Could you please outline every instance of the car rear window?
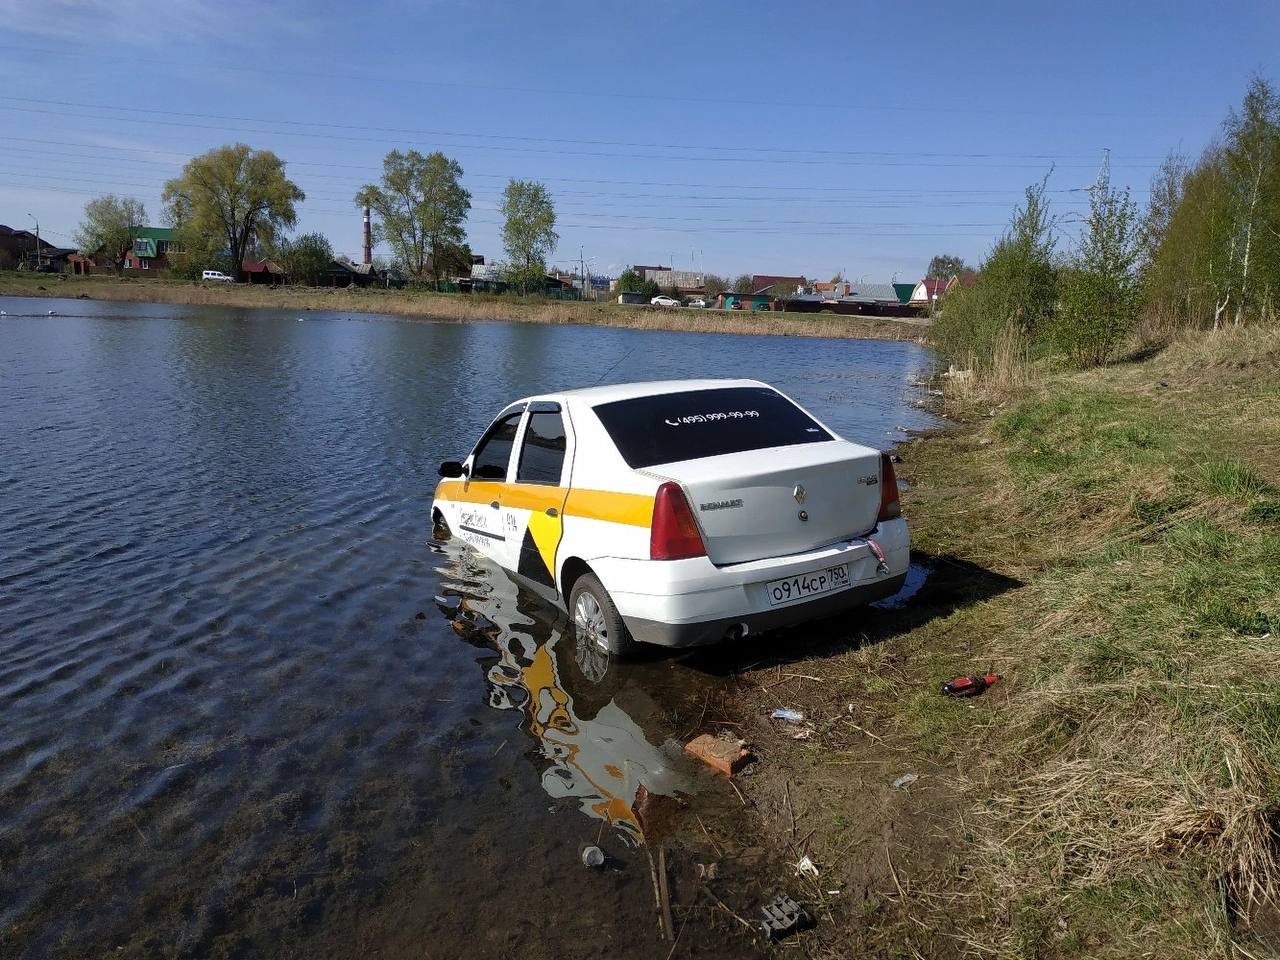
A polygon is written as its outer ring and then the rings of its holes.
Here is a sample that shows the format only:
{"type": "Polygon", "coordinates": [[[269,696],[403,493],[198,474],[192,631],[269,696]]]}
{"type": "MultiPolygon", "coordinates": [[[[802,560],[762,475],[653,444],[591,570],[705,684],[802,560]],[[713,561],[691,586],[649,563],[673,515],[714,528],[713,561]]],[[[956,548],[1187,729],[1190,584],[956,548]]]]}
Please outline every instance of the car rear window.
{"type": "Polygon", "coordinates": [[[594,410],[630,468],[637,468],[767,448],[833,440],[832,435],[789,400],[767,387],[727,387],[639,397],[597,405],[594,410]]]}

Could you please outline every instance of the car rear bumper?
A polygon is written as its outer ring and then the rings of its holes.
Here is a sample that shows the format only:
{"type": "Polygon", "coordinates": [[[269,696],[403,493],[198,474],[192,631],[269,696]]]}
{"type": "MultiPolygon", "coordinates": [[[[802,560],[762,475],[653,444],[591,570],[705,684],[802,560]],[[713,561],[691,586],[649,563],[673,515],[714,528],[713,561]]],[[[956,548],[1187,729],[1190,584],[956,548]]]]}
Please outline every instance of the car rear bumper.
{"type": "Polygon", "coordinates": [[[867,583],[860,583],[842,591],[822,595],[789,606],[713,620],[688,623],[672,623],[623,616],[635,640],[669,647],[689,647],[709,644],[744,635],[753,635],[795,624],[829,617],[892,595],[900,590],[906,579],[906,572],[867,583]]]}
{"type": "Polygon", "coordinates": [[[675,561],[601,559],[591,563],[636,640],[666,646],[689,646],[720,641],[741,624],[749,635],[831,615],[895,594],[903,585],[909,564],[909,539],[905,519],[883,522],[870,536],[884,552],[888,570],[880,570],[877,556],[863,537],[800,554],[717,567],[704,557],[675,561]],[[775,606],[770,604],[766,584],[779,579],[811,573],[842,564],[849,564],[850,587],[775,606]]]}

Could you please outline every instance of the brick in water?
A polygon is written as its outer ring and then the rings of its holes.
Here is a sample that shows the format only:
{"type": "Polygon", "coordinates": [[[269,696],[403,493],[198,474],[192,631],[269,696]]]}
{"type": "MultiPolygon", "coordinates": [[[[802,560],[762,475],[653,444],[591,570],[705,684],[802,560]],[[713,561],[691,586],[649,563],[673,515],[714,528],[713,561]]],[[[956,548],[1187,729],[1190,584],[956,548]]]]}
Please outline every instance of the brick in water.
{"type": "Polygon", "coordinates": [[[728,776],[732,776],[745,765],[750,756],[749,752],[740,742],[716,738],[708,734],[703,734],[688,743],[685,748],[686,753],[699,759],[728,776]]]}

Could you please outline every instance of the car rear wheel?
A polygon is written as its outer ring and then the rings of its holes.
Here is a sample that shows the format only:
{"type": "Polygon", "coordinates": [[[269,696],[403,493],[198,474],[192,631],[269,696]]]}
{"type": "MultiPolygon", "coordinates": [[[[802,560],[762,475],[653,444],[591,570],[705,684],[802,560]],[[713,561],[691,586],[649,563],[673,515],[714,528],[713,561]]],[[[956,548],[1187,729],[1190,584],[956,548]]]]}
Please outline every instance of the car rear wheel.
{"type": "Polygon", "coordinates": [[[636,645],[613,602],[599,580],[593,574],[585,573],[575,582],[571,593],[569,606],[578,643],[587,645],[610,655],[621,656],[633,653],[636,645]]]}

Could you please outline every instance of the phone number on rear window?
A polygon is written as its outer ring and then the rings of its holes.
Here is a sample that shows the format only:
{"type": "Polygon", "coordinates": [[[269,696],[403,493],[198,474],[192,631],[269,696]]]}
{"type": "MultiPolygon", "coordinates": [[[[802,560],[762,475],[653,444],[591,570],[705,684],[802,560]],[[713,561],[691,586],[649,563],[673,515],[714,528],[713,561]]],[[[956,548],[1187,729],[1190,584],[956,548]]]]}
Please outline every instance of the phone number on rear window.
{"type": "Polygon", "coordinates": [[[673,419],[667,418],[664,422],[670,426],[676,426],[702,423],[759,418],[761,414],[755,410],[742,410],[738,411],[727,411],[689,415],[673,419]]]}

